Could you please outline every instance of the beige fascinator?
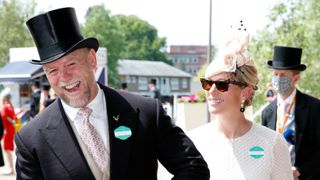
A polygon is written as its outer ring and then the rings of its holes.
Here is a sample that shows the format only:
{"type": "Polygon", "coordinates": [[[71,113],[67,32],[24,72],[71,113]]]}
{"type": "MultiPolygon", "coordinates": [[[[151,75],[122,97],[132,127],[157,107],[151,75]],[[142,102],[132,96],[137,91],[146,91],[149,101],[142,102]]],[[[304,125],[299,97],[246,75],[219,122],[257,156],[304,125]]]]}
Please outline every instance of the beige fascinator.
{"type": "Polygon", "coordinates": [[[237,68],[238,68],[244,65],[255,66],[253,61],[247,49],[247,46],[250,40],[250,35],[247,30],[242,21],[241,20],[237,28],[231,25],[230,30],[222,44],[218,48],[218,54],[214,60],[210,63],[206,71],[205,76],[207,78],[209,78],[220,73],[225,72],[236,72],[237,68]]]}

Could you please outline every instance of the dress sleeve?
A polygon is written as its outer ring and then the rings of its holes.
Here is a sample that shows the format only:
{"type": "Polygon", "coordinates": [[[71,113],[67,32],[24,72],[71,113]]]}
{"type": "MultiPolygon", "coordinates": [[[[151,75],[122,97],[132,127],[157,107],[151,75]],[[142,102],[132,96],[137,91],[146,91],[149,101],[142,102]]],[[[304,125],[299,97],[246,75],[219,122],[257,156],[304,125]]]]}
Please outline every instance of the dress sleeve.
{"type": "Polygon", "coordinates": [[[272,180],[293,180],[293,176],[291,168],[290,157],[290,156],[287,143],[283,137],[283,136],[278,133],[277,132],[275,143],[273,149],[272,169],[272,180]]]}

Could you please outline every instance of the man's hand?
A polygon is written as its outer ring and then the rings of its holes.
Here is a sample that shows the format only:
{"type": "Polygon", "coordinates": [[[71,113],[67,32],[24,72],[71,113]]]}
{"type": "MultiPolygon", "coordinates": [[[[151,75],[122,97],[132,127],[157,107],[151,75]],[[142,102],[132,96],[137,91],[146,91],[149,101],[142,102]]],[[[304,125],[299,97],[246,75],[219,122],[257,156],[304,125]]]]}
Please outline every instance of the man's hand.
{"type": "Polygon", "coordinates": [[[298,170],[297,171],[296,167],[292,166],[294,167],[292,167],[293,177],[297,177],[301,175],[300,174],[298,170]]]}

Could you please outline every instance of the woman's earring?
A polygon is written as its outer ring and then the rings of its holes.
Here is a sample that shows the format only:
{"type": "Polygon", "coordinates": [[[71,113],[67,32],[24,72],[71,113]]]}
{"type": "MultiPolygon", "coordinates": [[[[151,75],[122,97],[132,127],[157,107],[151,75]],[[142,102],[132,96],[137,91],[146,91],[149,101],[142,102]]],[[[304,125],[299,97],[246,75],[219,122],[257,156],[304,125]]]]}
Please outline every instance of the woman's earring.
{"type": "Polygon", "coordinates": [[[245,100],[242,100],[241,105],[240,112],[244,112],[245,111],[244,104],[245,100]]]}

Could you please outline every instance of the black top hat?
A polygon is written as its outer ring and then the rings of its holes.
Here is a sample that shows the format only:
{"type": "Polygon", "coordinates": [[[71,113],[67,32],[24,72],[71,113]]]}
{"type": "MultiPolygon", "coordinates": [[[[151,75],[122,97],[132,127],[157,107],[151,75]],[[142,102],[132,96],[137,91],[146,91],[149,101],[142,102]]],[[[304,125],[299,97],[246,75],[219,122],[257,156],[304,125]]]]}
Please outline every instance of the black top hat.
{"type": "Polygon", "coordinates": [[[42,86],[42,89],[45,90],[49,91],[50,89],[50,85],[46,85],[46,84],[42,86]]]}
{"type": "Polygon", "coordinates": [[[126,89],[127,88],[127,84],[128,83],[125,82],[121,83],[121,87],[122,89],[126,89]]]}
{"type": "Polygon", "coordinates": [[[156,85],[156,79],[150,79],[149,84],[153,84],[156,85]]]}
{"type": "Polygon", "coordinates": [[[306,67],[304,64],[301,64],[301,60],[302,50],[301,48],[288,47],[282,46],[276,46],[275,45],[274,50],[273,60],[269,60],[267,63],[267,64],[269,68],[287,70],[294,70],[303,71],[307,68],[306,67]]]}
{"type": "Polygon", "coordinates": [[[34,17],[28,20],[26,23],[32,35],[38,51],[41,60],[31,60],[30,62],[34,64],[45,64],[54,61],[71,52],[77,49],[82,48],[92,48],[96,51],[98,50],[99,46],[98,40],[94,38],[90,38],[84,39],[80,31],[79,24],[76,16],[75,9],[70,7],[53,10],[48,12],[34,17]]]}

